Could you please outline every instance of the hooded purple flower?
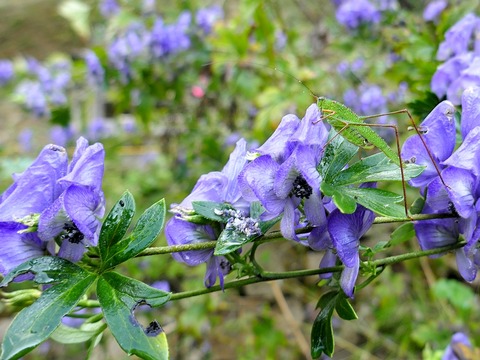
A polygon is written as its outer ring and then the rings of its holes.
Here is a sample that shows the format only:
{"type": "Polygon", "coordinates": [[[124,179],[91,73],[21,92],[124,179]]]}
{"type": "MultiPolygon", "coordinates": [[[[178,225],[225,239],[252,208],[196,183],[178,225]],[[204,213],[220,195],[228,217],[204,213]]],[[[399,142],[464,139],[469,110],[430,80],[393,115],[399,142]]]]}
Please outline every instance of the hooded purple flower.
{"type": "Polygon", "coordinates": [[[65,149],[55,145],[47,145],[28,169],[22,173],[14,176],[14,182],[2,195],[0,199],[0,238],[2,242],[0,249],[0,272],[4,275],[16,266],[25,261],[35,257],[41,256],[46,248],[46,243],[42,242],[34,232],[21,232],[28,227],[20,221],[31,215],[41,213],[46,207],[50,206],[61,193],[61,189],[57,181],[66,174],[68,159],[65,149]]]}
{"type": "Polygon", "coordinates": [[[340,279],[340,284],[345,294],[353,299],[354,291],[354,286],[358,275],[360,263],[359,251],[360,239],[372,225],[376,215],[371,211],[359,205],[353,214],[343,214],[338,209],[333,211],[328,218],[328,232],[332,241],[333,247],[337,250],[337,255],[345,266],[340,279]]]}
{"type": "Polygon", "coordinates": [[[244,197],[250,201],[259,200],[266,211],[261,217],[266,220],[282,215],[281,226],[281,233],[285,238],[300,241],[295,232],[300,220],[300,214],[297,209],[303,200],[305,217],[311,225],[322,225],[326,220],[320,189],[321,180],[317,168],[321,158],[322,149],[327,140],[328,134],[323,122],[317,122],[321,118],[317,105],[313,104],[308,108],[305,116],[299,125],[297,116],[288,115],[282,119],[279,127],[266,143],[256,150],[267,153],[258,157],[245,167],[239,177],[240,186],[244,197]]]}
{"type": "MultiPolygon", "coordinates": [[[[221,229],[215,228],[209,225],[200,225],[188,222],[188,214],[193,210],[192,201],[203,201],[226,202],[247,214],[250,205],[241,197],[237,179],[238,175],[246,163],[246,140],[240,139],[229,160],[221,172],[211,172],[200,177],[191,194],[179,204],[171,208],[176,215],[166,223],[165,230],[168,245],[192,244],[216,240],[220,234],[221,229]]],[[[204,263],[208,264],[204,282],[206,287],[210,287],[214,285],[218,276],[221,287],[224,283],[224,276],[230,272],[230,265],[224,257],[213,255],[213,249],[197,251],[186,251],[173,254],[174,259],[191,266],[195,266],[204,263]]]]}
{"type": "Polygon", "coordinates": [[[64,189],[63,193],[40,215],[38,227],[38,235],[42,240],[47,242],[59,236],[61,241],[59,256],[63,257],[75,262],[79,260],[83,254],[86,246],[96,246],[101,225],[100,218],[104,216],[105,204],[103,192],[101,188],[104,169],[104,159],[105,155],[103,146],[99,143],[89,146],[87,139],[81,138],[77,141],[77,146],[66,175],[58,180],[58,184],[64,189]]]}
{"type": "Polygon", "coordinates": [[[0,272],[4,274],[22,262],[41,255],[47,250],[51,253],[55,253],[55,240],[61,243],[59,256],[78,262],[83,253],[85,245],[96,245],[100,226],[99,217],[103,216],[104,202],[101,184],[103,173],[103,148],[100,143],[89,146],[85,139],[81,138],[77,142],[77,149],[70,165],[64,148],[54,145],[46,146],[32,165],[23,173],[14,177],[15,181],[1,196],[0,209],[0,238],[4,242],[0,250],[0,272]]]}
{"type": "MultiPolygon", "coordinates": [[[[443,153],[442,157],[446,157],[440,164],[442,168],[441,175],[446,187],[441,182],[439,176],[433,176],[433,180],[429,183],[426,189],[426,201],[423,211],[425,213],[441,213],[450,212],[459,216],[457,220],[444,219],[438,220],[422,221],[415,224],[415,228],[422,248],[429,249],[444,246],[457,242],[461,233],[467,242],[465,247],[456,251],[458,270],[467,281],[473,281],[480,266],[480,254],[477,249],[480,238],[480,227],[479,218],[480,204],[478,200],[480,196],[480,164],[478,160],[480,156],[480,123],[479,110],[480,88],[468,88],[462,96],[462,117],[461,132],[464,140],[460,147],[454,152],[447,148],[443,153]]],[[[437,141],[430,142],[431,150],[439,160],[436,150],[441,149],[455,138],[455,132],[447,136],[440,128],[436,133],[437,141]]]]}
{"type": "MultiPolygon", "coordinates": [[[[448,101],[444,101],[436,106],[419,126],[422,137],[429,149],[439,168],[442,168],[441,163],[451,155],[455,146],[455,124],[454,117],[455,109],[452,103],[448,101]]],[[[415,134],[407,139],[403,145],[401,153],[403,160],[425,166],[426,168],[423,173],[416,177],[411,179],[409,183],[415,187],[424,187],[430,182],[438,176],[437,170],[433,164],[419,134],[415,134]]]]}

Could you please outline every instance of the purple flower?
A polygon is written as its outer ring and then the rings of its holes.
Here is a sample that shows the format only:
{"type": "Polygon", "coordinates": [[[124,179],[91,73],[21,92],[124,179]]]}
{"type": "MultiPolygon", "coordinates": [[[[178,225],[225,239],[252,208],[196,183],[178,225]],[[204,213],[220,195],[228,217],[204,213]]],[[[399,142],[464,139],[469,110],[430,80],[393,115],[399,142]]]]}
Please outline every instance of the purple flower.
{"type": "Polygon", "coordinates": [[[104,78],[104,70],[96,54],[92,50],[87,50],[84,56],[87,67],[87,77],[88,81],[91,85],[95,85],[99,86],[103,84],[104,78]]]}
{"type": "MultiPolygon", "coordinates": [[[[227,202],[245,214],[249,212],[249,203],[242,198],[237,179],[238,175],[246,163],[246,140],[240,139],[229,160],[221,172],[211,172],[200,177],[191,194],[180,203],[171,209],[176,215],[166,223],[165,232],[168,245],[192,244],[216,240],[220,234],[220,230],[209,225],[199,225],[187,221],[186,215],[192,211],[192,201],[202,201],[227,202]]],[[[224,277],[231,269],[230,265],[224,257],[217,257],[213,255],[213,249],[198,251],[186,251],[173,254],[174,259],[191,266],[195,266],[204,263],[208,264],[204,282],[206,287],[210,287],[214,285],[218,276],[221,287],[223,287],[224,277]]]]}
{"type": "MultiPolygon", "coordinates": [[[[441,163],[451,155],[455,146],[455,124],[454,117],[455,109],[452,103],[448,101],[444,101],[433,109],[424,121],[420,124],[419,128],[422,133],[422,137],[429,149],[431,154],[435,160],[439,169],[444,168],[441,163]]],[[[408,138],[403,145],[401,153],[403,160],[421,165],[426,166],[424,172],[417,177],[411,179],[409,183],[415,187],[424,187],[439,175],[430,158],[420,136],[417,134],[408,138]]]]}
{"type": "Polygon", "coordinates": [[[25,128],[20,132],[18,136],[18,140],[20,147],[23,152],[28,152],[32,150],[33,130],[29,128],[25,128]]]}
{"type": "Polygon", "coordinates": [[[202,29],[205,34],[209,34],[210,33],[215,22],[223,18],[224,14],[222,9],[219,5],[214,5],[209,7],[198,10],[196,17],[196,22],[198,26],[202,29]]]}
{"type": "Polygon", "coordinates": [[[459,78],[463,71],[468,68],[473,60],[473,53],[468,52],[456,56],[451,58],[444,63],[439,66],[433,76],[431,82],[431,88],[434,93],[440,98],[446,95],[451,85],[455,80],[459,78]]]}
{"type": "Polygon", "coordinates": [[[458,332],[453,335],[450,343],[446,349],[442,357],[442,360],[459,360],[459,358],[453,348],[456,344],[460,344],[470,349],[472,348],[472,345],[467,335],[461,332],[458,332]]]}
{"type": "Polygon", "coordinates": [[[35,257],[41,256],[46,248],[46,243],[42,242],[34,232],[21,232],[28,227],[20,221],[31,215],[40,213],[54,202],[61,193],[61,188],[58,184],[58,180],[66,174],[68,158],[64,148],[54,145],[47,145],[40,153],[36,160],[22,173],[14,176],[14,182],[2,195],[0,199],[0,236],[2,243],[0,250],[0,272],[4,275],[16,266],[25,261],[35,257]]]}
{"type": "Polygon", "coordinates": [[[379,22],[381,17],[380,11],[368,0],[345,0],[339,7],[336,12],[336,17],[337,21],[348,29],[351,30],[358,28],[362,24],[375,24],[379,22]]]}
{"type": "Polygon", "coordinates": [[[0,60],[0,86],[3,86],[9,82],[14,76],[14,70],[12,62],[10,60],[2,59],[4,60],[0,60]]]}
{"type": "Polygon", "coordinates": [[[102,0],[99,5],[100,12],[103,16],[107,18],[112,16],[116,14],[120,11],[120,6],[119,6],[117,1],[115,0],[102,0]]]}
{"type": "MultiPolygon", "coordinates": [[[[462,96],[463,109],[462,114],[462,134],[464,140],[460,147],[454,152],[455,136],[455,127],[449,130],[442,121],[440,116],[436,131],[432,126],[427,126],[428,130],[432,129],[433,138],[426,141],[433,155],[439,162],[442,178],[447,186],[443,184],[439,176],[433,172],[429,175],[430,181],[421,181],[418,185],[425,186],[427,183],[425,204],[423,213],[451,213],[458,214],[459,219],[443,219],[422,221],[415,224],[417,236],[423,249],[430,249],[445,246],[459,241],[459,235],[462,234],[467,243],[465,247],[456,251],[457,266],[461,275],[468,281],[473,281],[480,266],[480,254],[478,250],[478,243],[480,239],[480,201],[480,163],[478,159],[480,155],[480,134],[478,100],[480,96],[480,88],[476,87],[467,89],[462,96]]],[[[411,147],[409,151],[419,144],[410,143],[411,147]]],[[[405,146],[409,146],[406,141],[405,146]]]]}
{"type": "Polygon", "coordinates": [[[48,116],[49,112],[46,95],[41,86],[39,82],[36,82],[28,80],[25,80],[19,83],[15,91],[16,94],[20,100],[28,110],[32,112],[35,116],[40,117],[48,116]]]}
{"type": "Polygon", "coordinates": [[[360,263],[359,251],[360,239],[367,231],[373,223],[375,216],[373,212],[359,205],[353,214],[343,214],[338,209],[333,211],[328,218],[328,230],[333,246],[337,250],[337,255],[345,266],[340,279],[340,284],[345,294],[353,299],[354,291],[354,287],[358,274],[360,263]]]}
{"type": "Polygon", "coordinates": [[[4,274],[23,261],[43,255],[45,250],[55,254],[55,240],[61,243],[58,255],[76,262],[81,258],[86,246],[96,245],[100,228],[99,218],[104,214],[104,199],[101,187],[103,172],[104,150],[101,144],[88,145],[88,141],[80,137],[71,163],[68,165],[68,158],[64,148],[54,145],[46,146],[32,165],[23,173],[14,177],[15,181],[2,195],[0,206],[0,232],[3,242],[0,252],[0,271],[4,274]]]}
{"type": "Polygon", "coordinates": [[[191,14],[187,12],[183,12],[180,16],[175,24],[165,25],[161,17],[157,18],[150,34],[149,44],[150,52],[154,58],[161,58],[187,49],[190,47],[191,41],[187,33],[191,20],[191,14]]]}
{"type": "Polygon", "coordinates": [[[480,29],[480,18],[471,13],[469,13],[449,29],[445,34],[445,39],[439,46],[437,54],[437,60],[444,61],[450,58],[450,57],[466,53],[469,49],[472,38],[480,29]]]}
{"type": "Polygon", "coordinates": [[[449,3],[445,0],[437,0],[430,2],[425,8],[423,14],[423,18],[426,22],[427,21],[437,22],[438,18],[443,11],[444,11],[448,4],[449,3]]]}
{"type": "Polygon", "coordinates": [[[297,208],[303,201],[305,216],[309,223],[317,226],[326,222],[325,212],[320,191],[320,177],[317,167],[321,159],[321,152],[327,140],[328,134],[323,122],[318,123],[320,116],[317,104],[313,104],[308,108],[305,116],[299,125],[297,116],[291,115],[285,116],[274,134],[256,152],[265,154],[258,157],[246,166],[239,176],[239,181],[243,196],[250,201],[259,200],[266,211],[261,217],[266,220],[282,215],[280,227],[283,236],[288,239],[299,241],[295,231],[299,223],[300,215],[297,208]]]}

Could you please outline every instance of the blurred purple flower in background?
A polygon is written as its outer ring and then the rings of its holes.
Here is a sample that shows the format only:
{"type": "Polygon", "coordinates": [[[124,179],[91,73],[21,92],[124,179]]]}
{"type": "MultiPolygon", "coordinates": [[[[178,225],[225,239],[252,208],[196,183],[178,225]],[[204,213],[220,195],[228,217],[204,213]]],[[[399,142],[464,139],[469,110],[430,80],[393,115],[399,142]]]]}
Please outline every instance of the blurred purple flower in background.
{"type": "Polygon", "coordinates": [[[0,61],[0,86],[2,86],[6,85],[9,81],[13,79],[14,75],[14,70],[13,63],[9,60],[3,59],[1,60],[0,61]]]}
{"type": "Polygon", "coordinates": [[[149,47],[151,54],[154,58],[161,58],[187,49],[191,46],[191,41],[188,32],[191,20],[191,14],[188,12],[183,12],[179,17],[176,23],[165,25],[162,18],[158,17],[155,22],[150,34],[149,43],[149,47]]]}
{"type": "Polygon", "coordinates": [[[47,100],[46,95],[43,90],[41,85],[38,81],[24,80],[18,84],[15,90],[15,94],[18,98],[20,102],[25,106],[28,111],[32,112],[35,116],[40,117],[49,116],[50,112],[48,108],[47,100]]]}
{"type": "Polygon", "coordinates": [[[117,1],[115,0],[101,0],[99,7],[100,12],[103,16],[107,18],[113,16],[119,12],[120,11],[120,7],[117,1]]]}
{"type": "Polygon", "coordinates": [[[219,20],[223,18],[224,14],[223,9],[217,5],[212,6],[208,7],[198,10],[195,17],[196,23],[203,31],[205,34],[209,34],[212,30],[214,23],[219,20]]]}
{"type": "Polygon", "coordinates": [[[105,72],[96,54],[91,50],[87,50],[84,56],[87,67],[87,78],[90,85],[95,85],[99,86],[103,84],[105,72]]]}
{"type": "Polygon", "coordinates": [[[32,141],[33,139],[33,130],[29,128],[25,128],[20,131],[20,132],[18,136],[18,142],[20,147],[22,151],[27,153],[31,151],[33,147],[32,141]]]}
{"type": "Polygon", "coordinates": [[[448,4],[449,3],[445,0],[436,0],[427,4],[427,5],[424,10],[423,14],[423,18],[426,22],[427,21],[437,22],[438,18],[443,11],[444,11],[448,4]]]}
{"type": "MultiPolygon", "coordinates": [[[[470,340],[466,334],[462,332],[457,332],[452,336],[451,341],[447,348],[446,348],[441,360],[462,360],[458,355],[458,351],[455,351],[454,348],[457,348],[459,344],[464,346],[468,348],[468,349],[472,349],[472,345],[470,340]]],[[[462,355],[467,355],[462,352],[462,355]]]]}
{"type": "Polygon", "coordinates": [[[344,26],[349,30],[353,30],[357,28],[362,24],[375,24],[380,22],[381,16],[380,12],[370,1],[366,0],[344,0],[341,4],[337,9],[336,14],[336,18],[339,23],[344,26]]]}

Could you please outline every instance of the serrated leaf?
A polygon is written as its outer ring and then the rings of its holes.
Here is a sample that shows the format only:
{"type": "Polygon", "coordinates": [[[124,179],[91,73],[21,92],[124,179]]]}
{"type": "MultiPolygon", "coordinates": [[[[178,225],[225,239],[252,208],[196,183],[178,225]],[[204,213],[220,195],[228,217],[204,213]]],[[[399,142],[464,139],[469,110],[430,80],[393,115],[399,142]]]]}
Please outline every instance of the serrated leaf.
{"type": "Polygon", "coordinates": [[[398,245],[407,241],[411,239],[415,236],[415,231],[413,222],[408,222],[403,224],[398,227],[391,233],[389,242],[388,243],[389,246],[393,246],[398,245]]]}
{"type": "Polygon", "coordinates": [[[165,219],[165,201],[162,199],[150,207],[142,214],[132,232],[126,237],[108,248],[103,259],[102,270],[105,270],[113,267],[135,256],[153,243],[163,227],[165,219]]]}
{"type": "Polygon", "coordinates": [[[374,188],[362,188],[342,187],[341,190],[344,195],[348,195],[356,200],[356,202],[380,215],[397,218],[401,218],[405,217],[405,210],[403,206],[396,204],[404,199],[403,197],[390,191],[374,188]]]}
{"type": "Polygon", "coordinates": [[[168,301],[171,294],[162,291],[149,286],[141,282],[118,274],[113,272],[107,272],[100,277],[97,284],[97,293],[99,301],[107,323],[113,335],[123,350],[129,355],[135,355],[148,360],[168,359],[168,346],[165,334],[156,321],[152,322],[149,326],[145,327],[140,324],[135,317],[134,311],[138,305],[148,304],[153,307],[162,305],[168,301]]]}
{"type": "Polygon", "coordinates": [[[356,209],[357,204],[354,198],[346,193],[338,190],[344,188],[337,188],[325,182],[321,182],[320,190],[327,196],[330,196],[339,210],[343,213],[349,214],[353,213],[356,209]]]}
{"type": "Polygon", "coordinates": [[[312,358],[319,358],[323,352],[328,356],[332,357],[334,350],[334,338],[332,324],[332,317],[338,292],[326,304],[321,310],[314,321],[311,333],[311,352],[312,358]]]}
{"type": "Polygon", "coordinates": [[[104,322],[99,321],[94,323],[86,323],[82,324],[79,328],[75,328],[61,324],[53,333],[50,338],[55,341],[59,343],[65,344],[82,343],[86,342],[97,336],[105,330],[107,326],[104,322]]]}
{"type": "Polygon", "coordinates": [[[348,163],[358,151],[358,147],[347,141],[332,129],[329,134],[329,138],[332,139],[325,149],[323,157],[318,169],[322,177],[324,182],[333,183],[333,180],[348,163]]]}
{"type": "Polygon", "coordinates": [[[126,233],[133,219],[135,211],[135,204],[134,199],[130,192],[126,191],[117,203],[116,203],[107,216],[104,221],[100,232],[99,241],[99,245],[100,255],[103,260],[106,258],[110,248],[120,241],[126,233]]]}
{"type": "Polygon", "coordinates": [[[196,213],[210,220],[225,223],[227,222],[228,218],[217,214],[218,211],[235,209],[231,205],[223,203],[207,201],[193,201],[192,206],[196,213]]]}
{"type": "Polygon", "coordinates": [[[60,324],[63,317],[71,311],[95,280],[97,276],[68,261],[57,257],[41,257],[21,264],[6,276],[0,284],[0,286],[5,286],[17,276],[32,272],[35,276],[34,281],[41,284],[51,284],[49,288],[43,292],[40,298],[31,305],[18,313],[9,327],[2,342],[1,359],[17,359],[29,352],[38,345],[47,339],[60,324]]]}
{"type": "Polygon", "coordinates": [[[215,245],[214,255],[218,256],[219,255],[225,255],[234,251],[240,248],[245,244],[253,240],[256,237],[249,237],[244,234],[231,230],[224,230],[218,238],[216,246],[215,245]]]}
{"type": "MultiPolygon", "coordinates": [[[[348,168],[338,173],[338,175],[331,181],[337,186],[355,184],[367,182],[390,181],[401,181],[402,179],[399,166],[390,161],[390,159],[383,153],[378,153],[361,160],[355,163],[348,168]]],[[[404,168],[404,175],[406,181],[421,174],[425,167],[415,164],[406,164],[404,168]]]]}
{"type": "Polygon", "coordinates": [[[348,300],[346,296],[342,293],[336,298],[335,309],[337,313],[340,317],[341,318],[345,320],[353,320],[358,319],[358,317],[355,311],[348,300]]]}

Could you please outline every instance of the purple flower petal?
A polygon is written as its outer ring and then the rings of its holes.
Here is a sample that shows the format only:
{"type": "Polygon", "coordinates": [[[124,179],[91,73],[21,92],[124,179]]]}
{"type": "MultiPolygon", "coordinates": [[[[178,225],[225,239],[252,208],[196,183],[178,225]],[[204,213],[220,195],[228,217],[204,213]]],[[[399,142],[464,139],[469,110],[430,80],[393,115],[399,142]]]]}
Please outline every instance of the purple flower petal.
{"type": "MultiPolygon", "coordinates": [[[[195,224],[175,218],[171,218],[167,223],[165,227],[165,234],[168,245],[182,245],[200,243],[215,240],[217,239],[212,229],[208,226],[195,225],[195,224]]],[[[213,249],[207,249],[209,250],[189,251],[185,251],[172,254],[175,260],[186,263],[187,265],[194,266],[208,261],[213,255],[213,249]]]]}
{"type": "Polygon", "coordinates": [[[65,188],[72,184],[87,186],[96,189],[100,191],[103,177],[105,152],[102,144],[96,143],[85,148],[85,142],[83,138],[80,138],[77,142],[77,149],[74,154],[72,162],[70,165],[68,174],[58,181],[59,183],[65,187],[65,188]]]}
{"type": "Polygon", "coordinates": [[[462,115],[461,126],[462,138],[465,139],[470,131],[474,128],[480,125],[480,87],[469,87],[463,92],[462,99],[462,115]]]}
{"type": "Polygon", "coordinates": [[[270,155],[264,155],[257,158],[245,167],[239,176],[239,185],[243,195],[248,200],[253,201],[258,199],[269,213],[274,217],[282,213],[285,205],[285,200],[278,197],[275,193],[274,189],[275,179],[275,175],[279,168],[278,164],[270,155]]]}
{"type": "Polygon", "coordinates": [[[299,241],[299,239],[295,231],[298,223],[298,219],[296,215],[296,211],[295,211],[299,204],[300,200],[292,198],[288,198],[285,203],[284,211],[283,216],[280,223],[280,227],[281,233],[283,237],[290,240],[299,241]]]}
{"type": "Polygon", "coordinates": [[[281,163],[286,158],[290,155],[292,149],[292,145],[288,141],[292,135],[293,135],[300,124],[300,119],[296,115],[291,114],[284,116],[275,131],[265,143],[257,149],[255,151],[263,155],[270,155],[272,158],[281,163]]]}
{"type": "Polygon", "coordinates": [[[453,167],[449,167],[442,171],[442,177],[448,186],[446,190],[450,198],[454,205],[457,212],[461,217],[466,218],[470,217],[475,208],[474,204],[476,200],[475,191],[477,184],[477,180],[470,171],[453,167]]]}
{"type": "Polygon", "coordinates": [[[478,268],[473,262],[466,254],[464,249],[456,249],[456,257],[457,267],[461,275],[466,281],[471,282],[476,278],[478,268]]]}
{"type": "Polygon", "coordinates": [[[31,259],[42,256],[44,254],[45,246],[38,238],[35,233],[28,233],[20,234],[17,232],[26,229],[24,225],[14,222],[0,222],[0,239],[2,239],[2,244],[0,247],[0,273],[4,276],[14,268],[24,262],[31,259]]]}
{"type": "Polygon", "coordinates": [[[51,204],[60,194],[61,190],[57,183],[58,179],[66,173],[68,158],[64,148],[53,145],[47,145],[41,152],[37,158],[27,170],[21,174],[15,177],[15,182],[5,192],[2,196],[0,204],[0,221],[15,221],[33,213],[39,213],[51,204]]]}
{"type": "Polygon", "coordinates": [[[358,255],[359,241],[360,239],[373,223],[375,216],[375,214],[361,206],[357,206],[357,210],[352,214],[344,214],[337,210],[331,213],[328,219],[328,230],[338,256],[343,263],[348,267],[352,267],[356,263],[358,255]]]}
{"type": "MultiPolygon", "coordinates": [[[[448,219],[435,219],[415,222],[414,226],[418,241],[422,250],[428,250],[446,246],[456,243],[458,241],[459,235],[458,225],[455,219],[446,218],[448,219]]],[[[430,257],[438,257],[442,255],[434,255],[430,257]]]]}
{"type": "Polygon", "coordinates": [[[447,159],[442,163],[445,165],[450,165],[458,168],[465,169],[471,171],[476,177],[480,176],[480,126],[471,130],[458,149],[447,159]]]}
{"type": "Polygon", "coordinates": [[[314,145],[322,147],[326,144],[328,137],[328,131],[323,121],[321,121],[321,114],[317,104],[315,103],[307,107],[306,113],[300,124],[293,135],[290,137],[289,142],[302,144],[307,145],[314,145]]]}
{"type": "Polygon", "coordinates": [[[97,192],[89,188],[80,186],[72,185],[65,191],[64,202],[63,204],[66,212],[78,229],[85,237],[85,239],[89,245],[96,246],[98,242],[98,238],[101,225],[100,218],[104,217],[105,205],[103,194],[97,192]]]}
{"type": "Polygon", "coordinates": [[[347,266],[346,265],[341,274],[340,281],[341,288],[348,297],[353,298],[354,292],[354,288],[356,280],[358,276],[360,261],[358,254],[352,260],[352,267],[347,266]]]}

